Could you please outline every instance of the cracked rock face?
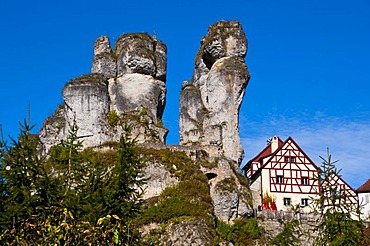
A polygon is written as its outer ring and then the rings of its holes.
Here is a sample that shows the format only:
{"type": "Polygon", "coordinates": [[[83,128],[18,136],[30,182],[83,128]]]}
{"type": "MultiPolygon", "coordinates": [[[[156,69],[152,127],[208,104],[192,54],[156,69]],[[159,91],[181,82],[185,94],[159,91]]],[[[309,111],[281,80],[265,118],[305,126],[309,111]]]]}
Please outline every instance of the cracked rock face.
{"type": "Polygon", "coordinates": [[[194,73],[191,81],[185,81],[182,86],[182,90],[180,100],[180,144],[185,145],[215,146],[222,150],[223,154],[239,165],[244,154],[240,141],[239,130],[239,110],[250,76],[244,60],[247,50],[247,42],[246,37],[239,22],[235,21],[226,22],[220,21],[210,26],[208,30],[208,34],[201,39],[201,46],[196,56],[194,73]]]}
{"type": "Polygon", "coordinates": [[[75,120],[79,130],[79,135],[83,137],[83,147],[93,147],[98,146],[108,141],[118,141],[122,131],[121,126],[127,120],[134,125],[132,135],[137,138],[139,143],[149,142],[164,143],[168,130],[162,126],[162,117],[166,100],[166,74],[167,60],[166,56],[167,50],[166,45],[145,33],[123,34],[117,41],[114,50],[111,49],[109,38],[105,36],[99,37],[94,44],[94,56],[92,64],[91,74],[85,75],[70,81],[63,89],[64,108],[56,111],[54,116],[49,117],[49,121],[54,123],[50,125],[45,124],[40,133],[43,149],[47,153],[52,145],[66,138],[71,124],[75,120]],[[111,112],[121,118],[115,125],[108,121],[108,116],[111,112]]]}
{"type": "Polygon", "coordinates": [[[126,74],[137,73],[151,76],[164,82],[166,81],[166,51],[167,53],[166,47],[162,42],[158,41],[145,33],[138,33],[134,34],[127,34],[123,35],[117,40],[115,48],[115,54],[117,58],[117,70],[118,76],[126,74]]]}
{"type": "Polygon", "coordinates": [[[227,223],[230,223],[236,219],[238,219],[251,216],[253,214],[253,210],[252,206],[249,202],[250,198],[250,193],[246,187],[241,183],[235,172],[228,161],[224,159],[219,159],[217,166],[211,169],[207,170],[201,170],[205,173],[212,174],[214,175],[207,175],[209,177],[210,194],[213,201],[214,207],[214,213],[217,218],[227,223]]]}
{"type": "Polygon", "coordinates": [[[94,56],[92,66],[91,73],[98,73],[103,74],[108,78],[112,78],[116,76],[117,72],[117,68],[116,59],[111,47],[110,44],[109,38],[106,36],[101,36],[95,41],[94,46],[94,56]]]}

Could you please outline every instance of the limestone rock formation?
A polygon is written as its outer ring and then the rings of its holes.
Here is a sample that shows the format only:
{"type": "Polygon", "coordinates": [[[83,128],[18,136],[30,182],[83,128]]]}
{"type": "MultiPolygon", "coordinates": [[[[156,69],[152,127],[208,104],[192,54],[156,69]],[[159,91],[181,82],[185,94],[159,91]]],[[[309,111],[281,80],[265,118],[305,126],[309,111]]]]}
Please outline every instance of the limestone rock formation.
{"type": "Polygon", "coordinates": [[[185,81],[182,86],[182,90],[180,100],[180,144],[185,145],[211,146],[216,147],[228,158],[234,161],[236,165],[240,164],[244,153],[240,142],[239,131],[239,110],[250,76],[244,60],[247,50],[247,40],[239,21],[220,21],[210,26],[208,30],[208,34],[201,39],[201,46],[196,56],[194,73],[191,81],[185,81]]]}
{"type": "Polygon", "coordinates": [[[101,36],[95,41],[94,48],[94,56],[92,66],[91,73],[98,73],[103,74],[107,77],[110,78],[116,77],[117,71],[117,67],[115,54],[112,51],[110,44],[109,38],[106,36],[101,36]]]}
{"type": "MultiPolygon", "coordinates": [[[[71,124],[76,124],[79,129],[78,134],[83,141],[84,147],[99,147],[110,141],[118,141],[122,132],[122,124],[128,122],[133,124],[132,134],[140,143],[140,152],[146,160],[145,175],[149,179],[144,189],[143,197],[148,203],[153,202],[154,211],[166,214],[165,229],[158,225],[164,221],[150,221],[143,226],[143,235],[154,231],[163,245],[205,245],[213,243],[216,220],[232,224],[234,220],[251,216],[253,212],[251,195],[245,179],[236,171],[243,155],[243,151],[240,143],[238,123],[239,110],[249,79],[249,73],[244,63],[244,58],[247,51],[247,41],[239,21],[221,21],[209,27],[208,34],[202,38],[201,47],[195,59],[195,67],[192,80],[183,82],[180,100],[180,145],[170,146],[164,144],[168,130],[162,124],[162,117],[166,101],[166,84],[167,50],[166,45],[145,33],[125,34],[118,38],[113,50],[107,36],[98,37],[94,45],[94,55],[91,73],[72,80],[65,85],[62,92],[64,103],[45,121],[40,133],[43,149],[47,154],[52,146],[58,144],[67,137],[71,124]],[[180,213],[179,218],[173,218],[179,207],[184,209],[184,215],[180,213]]],[[[219,245],[230,245],[225,241],[219,245]]]]}
{"type": "Polygon", "coordinates": [[[137,33],[135,34],[124,34],[117,40],[114,50],[111,49],[109,38],[105,36],[98,37],[94,45],[94,55],[91,73],[72,80],[64,86],[63,93],[64,103],[57,112],[46,121],[40,132],[40,137],[43,144],[43,150],[47,153],[52,145],[57,144],[66,138],[71,124],[76,123],[79,129],[79,134],[83,139],[84,147],[93,147],[98,146],[108,141],[118,141],[122,130],[121,125],[128,121],[133,125],[132,135],[137,136],[138,143],[149,142],[157,142],[164,143],[168,131],[162,124],[162,117],[166,101],[166,70],[167,64],[166,51],[166,45],[145,33],[137,33]],[[51,125],[47,122],[56,122],[51,125]]]}
{"type": "Polygon", "coordinates": [[[202,168],[202,170],[209,179],[210,194],[214,205],[214,213],[217,218],[225,222],[230,223],[236,219],[252,216],[253,213],[252,202],[250,194],[246,187],[246,183],[242,184],[244,178],[239,176],[237,172],[233,167],[233,166],[228,160],[220,158],[216,160],[217,165],[212,168],[202,168]]]}
{"type": "Polygon", "coordinates": [[[145,167],[144,170],[145,176],[148,180],[144,187],[143,187],[145,192],[144,193],[142,197],[144,199],[150,199],[150,198],[159,196],[163,191],[165,188],[169,187],[174,186],[178,184],[179,180],[178,178],[173,176],[160,162],[147,162],[145,167]]]}
{"type": "Polygon", "coordinates": [[[178,224],[172,224],[166,228],[165,234],[160,240],[164,243],[161,245],[191,245],[198,246],[211,245],[213,240],[213,235],[211,234],[207,224],[206,221],[201,220],[197,220],[193,221],[183,221],[178,224]]]}

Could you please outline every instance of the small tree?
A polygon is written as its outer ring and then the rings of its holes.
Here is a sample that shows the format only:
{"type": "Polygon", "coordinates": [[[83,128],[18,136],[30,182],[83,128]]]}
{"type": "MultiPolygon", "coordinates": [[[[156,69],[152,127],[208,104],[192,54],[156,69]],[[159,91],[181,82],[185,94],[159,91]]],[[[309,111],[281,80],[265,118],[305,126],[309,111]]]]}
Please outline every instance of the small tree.
{"type": "Polygon", "coordinates": [[[140,198],[143,192],[142,188],[146,181],[142,172],[142,168],[144,167],[144,159],[140,157],[136,143],[136,139],[131,137],[131,125],[125,124],[123,127],[123,133],[120,139],[115,166],[112,172],[105,194],[105,201],[107,204],[107,214],[116,214],[122,218],[132,218],[139,212],[142,202],[140,198]]]}
{"type": "Polygon", "coordinates": [[[314,230],[317,234],[315,241],[315,245],[361,245],[364,226],[361,220],[358,205],[348,202],[349,198],[346,190],[340,189],[337,184],[332,181],[338,176],[341,170],[337,169],[335,165],[336,161],[332,161],[330,152],[327,149],[327,158],[320,157],[322,160],[322,165],[319,173],[316,178],[320,185],[318,198],[313,199],[313,205],[314,211],[318,214],[319,218],[317,222],[314,226],[314,230]]]}
{"type": "Polygon", "coordinates": [[[109,159],[105,154],[89,149],[82,150],[82,143],[77,135],[78,129],[75,123],[71,126],[67,139],[58,146],[54,147],[47,162],[38,152],[39,141],[37,136],[30,134],[32,127],[26,122],[21,127],[21,132],[17,142],[13,138],[11,147],[7,147],[4,141],[0,141],[0,209],[0,243],[7,245],[52,245],[131,245],[138,238],[131,225],[131,221],[141,209],[141,188],[145,181],[141,170],[144,164],[143,160],[139,155],[135,142],[130,135],[130,127],[126,125],[117,152],[109,154],[109,159]],[[112,157],[115,153],[117,158],[112,157]]]}
{"type": "Polygon", "coordinates": [[[300,222],[297,220],[290,220],[292,221],[287,221],[284,225],[283,229],[277,236],[272,239],[271,243],[272,245],[283,246],[300,245],[301,242],[300,237],[302,234],[300,230],[300,222]]]}
{"type": "Polygon", "coordinates": [[[0,164],[1,190],[1,206],[3,209],[0,215],[0,228],[8,227],[10,226],[14,227],[32,214],[42,212],[41,207],[46,207],[51,205],[54,195],[53,183],[45,163],[44,158],[40,156],[37,149],[39,142],[38,136],[30,133],[34,126],[25,120],[24,124],[20,124],[20,133],[17,140],[11,138],[12,147],[7,147],[3,140],[1,144],[0,164]]]}

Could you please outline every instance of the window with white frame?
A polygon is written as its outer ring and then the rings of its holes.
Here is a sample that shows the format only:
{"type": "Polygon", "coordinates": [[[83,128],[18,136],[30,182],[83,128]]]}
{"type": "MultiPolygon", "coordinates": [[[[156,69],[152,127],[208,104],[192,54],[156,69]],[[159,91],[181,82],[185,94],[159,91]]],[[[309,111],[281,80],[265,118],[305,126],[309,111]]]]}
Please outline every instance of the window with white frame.
{"type": "Polygon", "coordinates": [[[291,204],[291,198],[283,198],[283,202],[284,206],[290,206],[291,204]]]}
{"type": "Polygon", "coordinates": [[[309,200],[308,198],[302,198],[301,201],[301,206],[303,207],[308,206],[309,200]]]}

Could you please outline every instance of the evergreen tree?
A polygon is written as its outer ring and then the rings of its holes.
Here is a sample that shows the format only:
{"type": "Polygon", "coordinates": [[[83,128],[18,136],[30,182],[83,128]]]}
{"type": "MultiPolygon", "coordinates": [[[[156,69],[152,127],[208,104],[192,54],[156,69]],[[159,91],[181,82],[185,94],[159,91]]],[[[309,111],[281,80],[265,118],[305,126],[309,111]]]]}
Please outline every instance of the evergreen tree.
{"type": "Polygon", "coordinates": [[[80,208],[80,204],[79,197],[87,179],[86,177],[88,172],[86,169],[86,164],[84,159],[81,155],[82,145],[82,141],[78,135],[78,128],[75,119],[71,125],[66,139],[62,140],[60,144],[52,147],[48,161],[49,165],[53,167],[54,171],[54,178],[59,185],[59,191],[61,195],[59,203],[59,208],[66,208],[78,217],[83,213],[80,208]]]}
{"type": "Polygon", "coordinates": [[[0,227],[2,228],[11,226],[15,227],[32,214],[43,213],[42,207],[50,206],[55,198],[53,193],[54,189],[52,189],[53,185],[43,158],[39,154],[37,150],[39,142],[38,136],[30,133],[34,126],[25,120],[24,124],[20,124],[20,133],[17,140],[11,138],[12,147],[7,147],[2,140],[0,159],[1,163],[0,167],[1,187],[2,213],[0,213],[0,227]]]}
{"type": "Polygon", "coordinates": [[[128,125],[124,126],[124,132],[116,151],[98,152],[88,148],[82,151],[82,142],[78,135],[78,129],[75,122],[71,126],[67,139],[57,146],[53,147],[48,160],[38,152],[39,140],[37,136],[30,133],[33,127],[26,121],[21,126],[18,140],[11,139],[13,144],[9,147],[1,138],[0,145],[0,243],[7,245],[49,245],[55,243],[59,245],[87,245],[91,244],[118,245],[132,245],[135,238],[130,223],[140,210],[142,202],[140,198],[142,192],[141,188],[145,181],[141,170],[144,164],[143,160],[139,155],[135,140],[131,138],[131,129],[128,125]]]}
{"type": "Polygon", "coordinates": [[[341,190],[335,183],[331,182],[335,176],[340,175],[340,170],[337,169],[335,165],[336,161],[332,161],[330,152],[327,149],[327,157],[326,159],[320,156],[322,163],[321,169],[317,177],[317,181],[320,185],[318,198],[313,200],[313,207],[315,211],[319,216],[318,222],[314,225],[317,236],[315,239],[315,245],[321,246],[322,245],[360,245],[363,241],[363,235],[364,225],[361,220],[358,205],[352,204],[348,202],[348,195],[345,190],[341,190]]]}
{"type": "Polygon", "coordinates": [[[133,218],[139,211],[142,204],[140,197],[143,191],[142,188],[146,181],[143,176],[142,169],[144,165],[144,160],[139,155],[138,148],[136,144],[136,139],[131,137],[131,126],[127,124],[123,126],[124,130],[120,139],[115,166],[109,179],[110,180],[104,192],[104,196],[107,214],[116,214],[120,217],[125,218],[133,218]]]}

